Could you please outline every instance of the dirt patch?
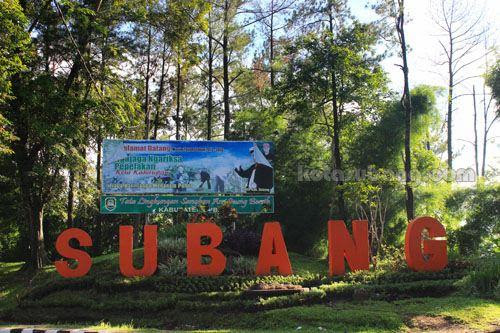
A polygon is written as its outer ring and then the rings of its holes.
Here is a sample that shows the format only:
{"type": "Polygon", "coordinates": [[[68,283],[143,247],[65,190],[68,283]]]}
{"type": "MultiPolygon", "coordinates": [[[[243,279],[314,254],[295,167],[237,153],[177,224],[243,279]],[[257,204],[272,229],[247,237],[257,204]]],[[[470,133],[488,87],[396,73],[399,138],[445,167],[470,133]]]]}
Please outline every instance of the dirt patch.
{"type": "MultiPolygon", "coordinates": [[[[463,326],[452,322],[446,318],[438,316],[435,317],[431,316],[420,315],[413,317],[409,320],[409,326],[414,329],[421,331],[430,332],[463,333],[464,332],[475,332],[472,330],[470,330],[463,326]]],[[[414,332],[414,330],[411,331],[414,332]]]]}

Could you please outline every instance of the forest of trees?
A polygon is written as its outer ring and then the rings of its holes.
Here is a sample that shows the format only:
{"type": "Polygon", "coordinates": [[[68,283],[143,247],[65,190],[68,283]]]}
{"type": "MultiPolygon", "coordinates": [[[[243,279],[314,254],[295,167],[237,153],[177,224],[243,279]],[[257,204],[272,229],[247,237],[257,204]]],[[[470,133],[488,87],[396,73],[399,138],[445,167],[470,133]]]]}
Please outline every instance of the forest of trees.
{"type": "Polygon", "coordinates": [[[468,15],[466,0],[436,0],[436,33],[446,32],[441,43],[444,57],[438,69],[449,78],[449,87],[414,86],[408,58],[411,54],[411,38],[405,29],[409,17],[404,0],[372,0],[373,22],[360,21],[345,0],[0,0],[0,260],[25,260],[28,268],[39,269],[54,259],[54,239],[65,228],[78,227],[87,230],[94,240],[94,256],[116,250],[118,224],[132,224],[139,230],[145,222],[167,226],[182,220],[184,214],[145,216],[106,216],[99,214],[101,147],[105,138],[177,140],[270,140],[276,144],[276,211],[274,215],[241,216],[242,223],[258,231],[262,221],[271,219],[281,221],[289,247],[301,252],[321,256],[325,251],[325,232],[327,219],[369,219],[372,256],[377,256],[386,245],[400,246],[407,221],[421,215],[435,216],[448,227],[450,244],[462,252],[498,247],[499,217],[499,185],[486,161],[490,130],[499,116],[499,66],[497,50],[491,45],[484,49],[479,60],[466,58],[471,49],[481,49],[487,32],[482,16],[468,15]],[[452,116],[458,102],[470,103],[474,102],[475,160],[477,178],[473,187],[461,188],[453,180],[452,116]],[[486,72],[474,74],[484,77],[485,85],[468,96],[454,96],[454,88],[469,79],[461,75],[464,68],[488,56],[490,65],[486,72]],[[381,63],[391,55],[397,60],[403,85],[397,89],[390,89],[390,78],[381,63]],[[440,94],[447,95],[447,110],[438,110],[436,99],[440,94]],[[358,179],[346,175],[357,172],[369,175],[358,179]],[[485,128],[478,134],[478,117],[485,128]]]}

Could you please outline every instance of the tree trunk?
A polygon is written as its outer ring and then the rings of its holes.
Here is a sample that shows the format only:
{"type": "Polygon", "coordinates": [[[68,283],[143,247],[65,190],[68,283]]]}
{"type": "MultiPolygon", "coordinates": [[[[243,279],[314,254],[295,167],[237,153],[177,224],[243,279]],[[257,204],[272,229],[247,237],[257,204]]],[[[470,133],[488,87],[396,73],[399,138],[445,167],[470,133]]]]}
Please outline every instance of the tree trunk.
{"type": "Polygon", "coordinates": [[[474,117],[474,124],[473,122],[474,128],[474,143],[475,159],[475,163],[476,179],[479,174],[478,150],[478,142],[477,121],[477,115],[476,98],[475,87],[473,84],[473,97],[474,117]]]}
{"type": "Polygon", "coordinates": [[[156,112],[154,122],[154,128],[153,139],[157,140],[159,125],[159,118],[161,107],[163,96],[165,78],[166,74],[165,72],[166,52],[166,43],[165,41],[163,42],[162,59],[161,72],[160,83],[158,93],[156,112]]]}
{"type": "MultiPolygon", "coordinates": [[[[102,216],[100,213],[100,196],[99,194],[98,201],[98,212],[96,216],[96,224],[95,235],[94,239],[95,239],[94,247],[96,255],[102,255],[102,216]]],[[[97,146],[96,171],[96,179],[97,193],[101,194],[101,169],[102,147],[102,139],[101,130],[99,129],[97,140],[97,146]]]]}
{"type": "MultiPolygon", "coordinates": [[[[483,177],[485,176],[486,166],[487,145],[488,127],[488,111],[485,106],[484,115],[484,125],[483,142],[483,146],[482,165],[481,176],[483,177]]],[[[483,90],[483,97],[485,100],[485,93],[483,90]]]]}
{"type": "Polygon", "coordinates": [[[146,72],[145,83],[145,100],[144,104],[145,120],[145,132],[144,139],[148,140],[150,132],[150,105],[149,88],[150,78],[151,56],[151,38],[152,40],[151,31],[151,26],[148,29],[148,35],[147,58],[146,72]]]}
{"type": "Polygon", "coordinates": [[[46,254],[44,242],[43,223],[43,207],[40,205],[33,205],[30,209],[30,213],[31,237],[31,260],[32,268],[36,270],[41,269],[48,261],[46,254]]]}
{"type": "Polygon", "coordinates": [[[414,219],[414,202],[411,173],[411,126],[412,108],[409,84],[409,72],[407,58],[407,49],[404,28],[405,21],[404,20],[404,0],[399,0],[399,14],[397,20],[397,31],[399,36],[402,55],[403,64],[402,68],[404,76],[404,91],[402,100],[402,104],[405,111],[405,155],[404,159],[405,173],[406,207],[407,217],[409,221],[414,219]]]}
{"type": "Polygon", "coordinates": [[[225,0],[224,15],[224,22],[223,41],[222,45],[223,53],[223,93],[224,115],[224,140],[228,140],[230,136],[230,128],[231,118],[229,98],[230,89],[229,70],[229,66],[228,41],[229,37],[228,24],[229,7],[228,0],[225,0]]]}
{"type": "Polygon", "coordinates": [[[481,172],[481,176],[484,177],[485,176],[486,164],[487,143],[488,127],[488,120],[487,122],[488,114],[488,108],[486,104],[486,89],[484,83],[483,84],[483,109],[484,123],[483,144],[482,166],[481,172]]]}
{"type": "MultiPolygon", "coordinates": [[[[333,125],[334,159],[334,167],[338,172],[339,177],[337,184],[338,186],[342,186],[344,183],[342,177],[343,177],[342,170],[342,161],[340,147],[340,136],[341,128],[339,116],[339,112],[337,98],[337,86],[335,73],[335,69],[332,65],[332,72],[331,77],[332,83],[332,108],[334,121],[333,125]]],[[[340,215],[346,222],[348,217],[347,217],[343,190],[342,188],[337,188],[338,194],[338,199],[340,215]]]]}
{"type": "Polygon", "coordinates": [[[180,116],[181,100],[180,102],[181,94],[181,68],[180,57],[178,54],[177,59],[177,78],[176,99],[176,120],[175,118],[176,124],[176,140],[180,140],[180,116]]]}
{"type": "MultiPolygon", "coordinates": [[[[336,78],[336,69],[333,61],[330,68],[331,72],[331,92],[332,102],[333,124],[333,151],[334,169],[338,171],[339,178],[337,184],[338,199],[339,211],[341,218],[347,221],[348,216],[347,216],[344,197],[344,193],[343,189],[338,187],[343,185],[342,165],[342,161],[340,147],[341,124],[340,123],[338,99],[338,90],[336,78]]],[[[329,29],[333,39],[334,28],[333,21],[334,21],[332,4],[330,2],[329,15],[329,29]]]]}
{"type": "Polygon", "coordinates": [[[449,171],[453,169],[453,161],[452,138],[452,123],[453,101],[453,88],[454,84],[453,61],[453,41],[450,30],[450,49],[448,67],[449,80],[448,91],[448,99],[447,122],[447,147],[448,167],[449,171]]]}
{"type": "MultiPolygon", "coordinates": [[[[207,140],[212,140],[212,128],[213,106],[213,42],[212,29],[211,22],[209,21],[208,42],[208,89],[207,112],[207,140]]],[[[210,20],[211,16],[209,12],[209,20],[210,20]]]]}
{"type": "MultiPolygon", "coordinates": [[[[82,55],[86,55],[89,48],[90,41],[93,30],[93,23],[98,17],[94,15],[89,18],[86,28],[77,35],[78,52],[75,54],[72,67],[68,76],[65,83],[64,90],[67,94],[71,88],[74,82],[79,76],[81,70],[85,68],[85,64],[83,62],[82,55]]],[[[95,0],[95,14],[99,13],[102,0],[95,0]]]]}
{"type": "Polygon", "coordinates": [[[67,213],[67,227],[72,229],[73,225],[73,221],[74,199],[74,191],[75,177],[75,173],[73,169],[69,169],[68,188],[68,192],[67,213]]]}
{"type": "Polygon", "coordinates": [[[271,6],[270,27],[270,59],[269,63],[270,67],[270,84],[272,89],[274,89],[275,83],[275,72],[273,67],[274,61],[274,0],[272,0],[271,2],[271,6]]]}

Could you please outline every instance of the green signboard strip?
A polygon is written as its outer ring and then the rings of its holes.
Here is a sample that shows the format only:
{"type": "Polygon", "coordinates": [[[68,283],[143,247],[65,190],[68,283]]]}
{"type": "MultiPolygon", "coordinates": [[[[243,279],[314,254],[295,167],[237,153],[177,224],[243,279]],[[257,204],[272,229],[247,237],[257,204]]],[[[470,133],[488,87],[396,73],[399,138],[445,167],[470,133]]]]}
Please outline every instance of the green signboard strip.
{"type": "Polygon", "coordinates": [[[244,214],[257,213],[274,213],[274,196],[270,195],[220,196],[216,195],[101,195],[100,213],[108,214],[170,213],[182,210],[188,212],[214,212],[227,201],[231,202],[232,207],[236,209],[238,213],[244,214]]]}

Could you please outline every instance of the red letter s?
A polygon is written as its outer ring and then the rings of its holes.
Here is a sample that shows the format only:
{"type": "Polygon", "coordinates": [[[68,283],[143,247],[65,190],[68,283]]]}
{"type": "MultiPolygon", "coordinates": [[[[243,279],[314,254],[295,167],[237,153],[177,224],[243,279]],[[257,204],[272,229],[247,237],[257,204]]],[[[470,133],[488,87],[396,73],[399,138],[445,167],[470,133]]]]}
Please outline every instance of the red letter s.
{"type": "Polygon", "coordinates": [[[69,243],[71,239],[78,239],[80,246],[88,247],[92,245],[92,240],[88,233],[80,229],[74,228],[66,230],[58,236],[56,243],[56,249],[59,254],[64,257],[76,260],[78,262],[78,266],[74,269],[70,268],[69,263],[62,259],[54,262],[56,269],[61,276],[68,278],[82,277],[88,273],[92,264],[92,260],[89,254],[84,251],[72,248],[69,243]]]}

